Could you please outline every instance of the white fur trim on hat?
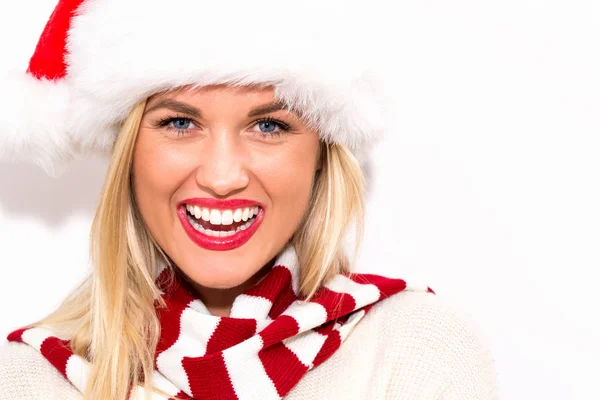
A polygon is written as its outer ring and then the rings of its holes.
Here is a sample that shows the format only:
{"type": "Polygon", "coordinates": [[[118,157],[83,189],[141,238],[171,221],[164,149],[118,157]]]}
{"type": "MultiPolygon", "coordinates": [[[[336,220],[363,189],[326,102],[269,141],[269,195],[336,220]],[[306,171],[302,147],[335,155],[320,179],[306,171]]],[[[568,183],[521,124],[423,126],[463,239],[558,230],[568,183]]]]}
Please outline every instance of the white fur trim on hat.
{"type": "Polygon", "coordinates": [[[65,54],[67,68],[65,76],[53,81],[42,80],[23,74],[0,81],[0,96],[14,98],[8,108],[1,111],[7,120],[0,128],[0,158],[33,160],[48,170],[58,168],[72,157],[93,150],[109,151],[121,123],[135,104],[155,93],[185,85],[229,84],[242,85],[251,84],[274,85],[276,97],[302,112],[307,122],[318,129],[323,140],[347,145],[360,160],[383,131],[383,110],[381,89],[368,68],[372,62],[371,45],[375,39],[360,29],[365,13],[361,2],[335,0],[306,0],[294,3],[293,12],[288,2],[271,0],[239,1],[190,0],[151,1],[142,0],[85,0],[71,19],[65,54]]]}
{"type": "Polygon", "coordinates": [[[66,83],[43,80],[39,80],[25,73],[12,71],[0,78],[0,107],[1,111],[0,130],[0,160],[16,161],[23,160],[35,163],[52,175],[58,175],[67,161],[72,159],[76,151],[76,146],[69,134],[67,125],[69,105],[69,89],[66,83]]]}

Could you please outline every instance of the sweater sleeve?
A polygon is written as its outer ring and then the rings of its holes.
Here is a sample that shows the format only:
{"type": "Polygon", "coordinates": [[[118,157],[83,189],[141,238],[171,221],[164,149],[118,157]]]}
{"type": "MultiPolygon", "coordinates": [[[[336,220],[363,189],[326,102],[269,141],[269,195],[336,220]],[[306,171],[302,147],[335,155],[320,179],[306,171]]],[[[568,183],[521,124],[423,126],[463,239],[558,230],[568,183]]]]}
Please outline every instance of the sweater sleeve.
{"type": "Polygon", "coordinates": [[[447,381],[446,386],[439,398],[441,400],[494,400],[498,398],[497,378],[494,360],[488,348],[483,335],[475,324],[467,319],[461,322],[461,327],[457,332],[457,337],[451,338],[447,349],[449,362],[446,371],[447,381]]]}
{"type": "Polygon", "coordinates": [[[80,400],[81,397],[74,387],[35,349],[23,343],[10,342],[0,346],[0,399],[23,400],[80,400]]]}

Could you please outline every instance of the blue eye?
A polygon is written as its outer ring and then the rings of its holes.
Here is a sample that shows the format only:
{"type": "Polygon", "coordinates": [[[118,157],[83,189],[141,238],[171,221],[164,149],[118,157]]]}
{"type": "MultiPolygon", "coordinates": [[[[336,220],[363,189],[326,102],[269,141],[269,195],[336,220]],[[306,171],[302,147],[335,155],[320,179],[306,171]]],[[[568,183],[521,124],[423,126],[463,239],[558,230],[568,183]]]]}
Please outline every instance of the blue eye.
{"type": "Polygon", "coordinates": [[[274,122],[270,121],[261,121],[260,123],[259,121],[259,126],[262,132],[267,133],[272,133],[277,127],[277,126],[274,122]]]}
{"type": "Polygon", "coordinates": [[[290,131],[291,127],[286,123],[280,120],[270,117],[268,117],[255,121],[254,127],[258,127],[259,131],[254,131],[264,138],[274,138],[280,136],[284,133],[290,131]]]}
{"type": "Polygon", "coordinates": [[[191,124],[191,120],[186,118],[175,118],[171,121],[172,123],[174,128],[178,130],[184,130],[189,129],[189,128],[191,124]]]}
{"type": "Polygon", "coordinates": [[[168,117],[157,122],[157,126],[175,132],[178,136],[182,135],[186,135],[192,130],[198,128],[196,124],[192,119],[184,117],[168,117]]]}

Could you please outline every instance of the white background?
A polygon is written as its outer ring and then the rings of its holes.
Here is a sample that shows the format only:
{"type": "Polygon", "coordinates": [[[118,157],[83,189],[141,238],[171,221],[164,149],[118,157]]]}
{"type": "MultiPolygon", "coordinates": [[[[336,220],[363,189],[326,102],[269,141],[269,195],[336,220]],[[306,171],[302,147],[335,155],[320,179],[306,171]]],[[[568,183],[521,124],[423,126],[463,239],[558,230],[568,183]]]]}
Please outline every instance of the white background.
{"type": "MultiPolygon", "coordinates": [[[[395,1],[374,20],[366,20],[362,30],[374,24],[385,27],[388,35],[375,45],[387,52],[380,73],[386,76],[394,107],[387,138],[376,150],[373,164],[366,238],[359,269],[422,280],[472,315],[486,334],[496,359],[503,399],[600,399],[600,322],[598,285],[600,260],[600,3],[588,1],[505,0],[501,1],[395,1]]],[[[54,181],[33,166],[0,164],[0,248],[3,260],[0,278],[0,336],[51,311],[84,274],[87,267],[87,235],[106,165],[104,159],[73,163],[65,174],[54,181]]],[[[22,1],[0,4],[0,68],[15,66],[24,69],[55,0],[22,1]]]]}

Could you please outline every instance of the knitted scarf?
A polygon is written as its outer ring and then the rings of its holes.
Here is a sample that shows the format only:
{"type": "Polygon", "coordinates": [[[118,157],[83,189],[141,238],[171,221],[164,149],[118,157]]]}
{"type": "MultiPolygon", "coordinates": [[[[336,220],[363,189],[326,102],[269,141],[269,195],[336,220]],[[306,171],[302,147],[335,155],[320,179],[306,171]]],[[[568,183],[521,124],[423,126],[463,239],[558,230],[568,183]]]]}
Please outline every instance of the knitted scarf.
{"type": "MultiPolygon", "coordinates": [[[[161,335],[156,351],[155,368],[151,384],[171,397],[153,395],[153,399],[179,398],[184,399],[282,399],[308,371],[317,367],[334,353],[373,304],[408,288],[405,281],[371,274],[339,274],[327,282],[308,303],[298,294],[299,278],[299,266],[294,248],[289,244],[277,258],[273,267],[260,282],[235,298],[229,317],[212,316],[201,301],[179,280],[166,280],[167,269],[161,272],[157,281],[167,307],[157,309],[161,327],[161,335]]],[[[83,394],[90,366],[88,361],[72,353],[69,347],[69,341],[61,339],[47,329],[35,327],[17,330],[8,336],[8,341],[23,342],[35,348],[69,381],[83,394]]],[[[143,399],[144,389],[140,386],[132,389],[130,398],[143,399]]],[[[407,289],[433,291],[426,287],[407,289]]]]}

